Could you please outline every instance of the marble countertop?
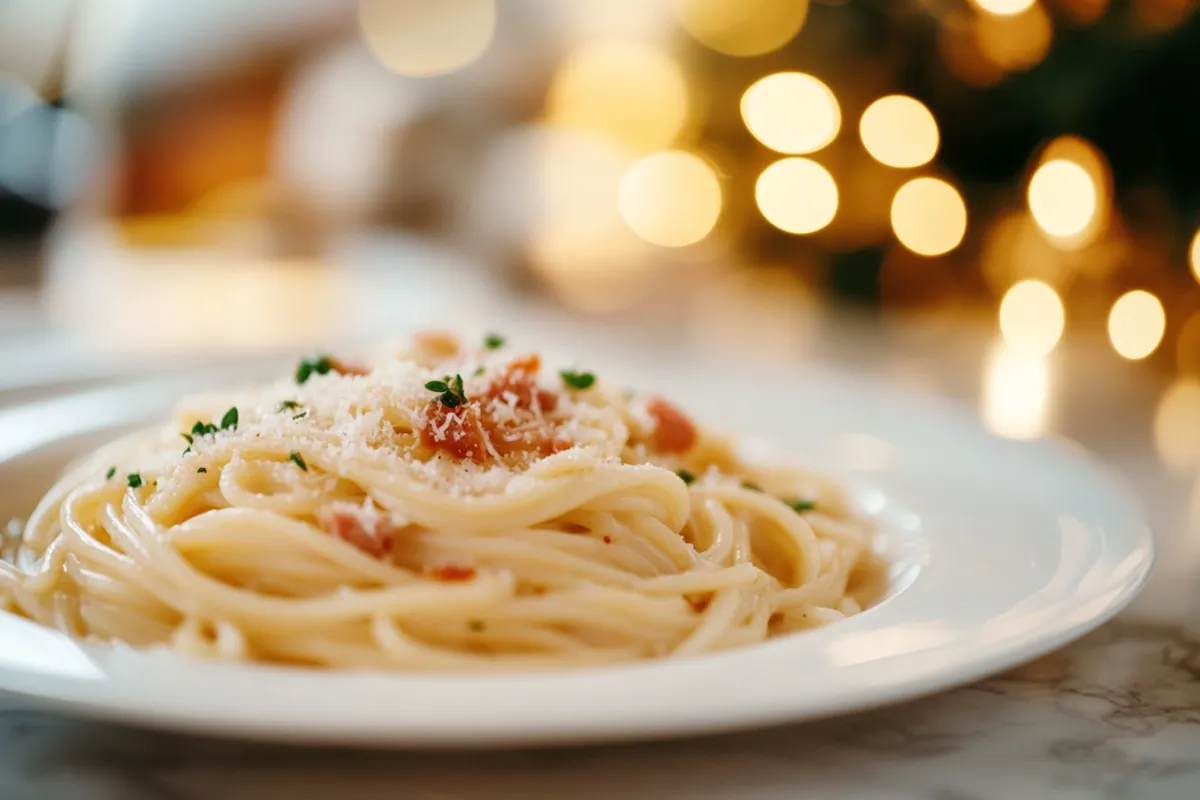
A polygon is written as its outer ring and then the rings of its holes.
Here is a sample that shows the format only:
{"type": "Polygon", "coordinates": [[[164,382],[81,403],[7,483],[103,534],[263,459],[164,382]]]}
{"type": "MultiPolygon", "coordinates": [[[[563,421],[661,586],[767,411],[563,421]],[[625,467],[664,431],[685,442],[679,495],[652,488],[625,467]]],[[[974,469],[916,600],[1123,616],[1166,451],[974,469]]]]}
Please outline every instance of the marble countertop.
{"type": "MultiPolygon", "coordinates": [[[[1098,341],[1063,342],[1050,360],[1034,367],[1034,381],[997,355],[988,325],[966,325],[947,337],[945,329],[866,321],[825,313],[792,355],[864,369],[915,389],[957,398],[976,407],[991,426],[1014,435],[1057,434],[1077,440],[1118,471],[1142,497],[1155,528],[1160,560],[1144,593],[1118,618],[1085,638],[1037,662],[971,686],[900,705],[844,718],[731,735],[628,746],[496,753],[419,753],[305,749],[212,740],[110,727],[23,708],[0,695],[0,798],[7,800],[142,798],[437,798],[755,798],[837,797],[900,800],[999,800],[1003,798],[1200,798],[1200,462],[1197,413],[1167,401],[1178,384],[1160,368],[1121,361],[1098,341]]],[[[97,361],[86,332],[64,329],[31,312],[20,323],[0,325],[0,351],[11,365],[35,348],[34,362],[72,365],[72,352],[97,361]]],[[[599,333],[638,346],[645,336],[636,326],[564,323],[562,342],[599,333]]],[[[37,385],[13,380],[0,387],[0,404],[37,394],[37,385]]],[[[36,381],[93,380],[92,374],[68,366],[66,375],[37,374],[36,381]]],[[[12,295],[0,308],[29,310],[36,300],[12,295]]],[[[529,324],[529,319],[512,312],[504,324],[529,324]]],[[[682,326],[684,340],[698,330],[682,326]]]]}

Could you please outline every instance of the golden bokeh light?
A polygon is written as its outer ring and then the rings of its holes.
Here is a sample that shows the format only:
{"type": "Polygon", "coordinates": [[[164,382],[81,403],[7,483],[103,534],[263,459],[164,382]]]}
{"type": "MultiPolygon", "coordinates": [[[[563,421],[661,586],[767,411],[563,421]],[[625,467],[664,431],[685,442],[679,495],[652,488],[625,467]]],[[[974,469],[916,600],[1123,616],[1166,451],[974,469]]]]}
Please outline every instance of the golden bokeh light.
{"type": "Polygon", "coordinates": [[[1000,329],[1005,342],[1013,351],[1039,356],[1049,353],[1057,344],[1063,333],[1065,321],[1065,312],[1062,300],[1054,289],[1041,281],[1027,280],[1018,283],[1008,290],[1002,300],[999,312],[1000,329]]]}
{"type": "Polygon", "coordinates": [[[494,0],[440,0],[436,3],[425,0],[359,0],[358,11],[359,26],[366,44],[380,62],[396,73],[409,76],[430,76],[448,73],[463,68],[479,58],[490,44],[495,31],[496,9],[494,0]]]}
{"type": "Polygon", "coordinates": [[[983,373],[983,385],[981,389],[981,417],[986,427],[998,435],[1014,439],[1024,440],[1036,438],[1047,431],[1050,415],[1051,385],[1050,365],[1045,357],[1020,351],[999,343],[988,355],[983,373]]]}
{"type": "Polygon", "coordinates": [[[650,150],[670,146],[685,124],[688,112],[687,86],[680,66],[669,54],[652,46],[638,43],[604,42],[585,46],[575,51],[564,60],[555,75],[548,91],[547,116],[551,124],[599,132],[635,150],[650,150]]]}
{"type": "Polygon", "coordinates": [[[646,241],[665,247],[681,247],[700,241],[711,231],[720,214],[722,199],[720,183],[714,170],[698,156],[683,151],[672,150],[651,154],[632,165],[621,180],[618,202],[622,217],[631,230],[646,241]]]}
{"type": "Polygon", "coordinates": [[[1048,235],[1057,239],[1072,240],[1088,230],[1097,212],[1098,199],[1097,188],[1092,177],[1084,167],[1074,161],[1062,159],[1054,159],[1045,162],[1034,172],[1028,187],[1027,200],[1030,211],[1040,228],[1048,235]]]}
{"type": "Polygon", "coordinates": [[[836,215],[838,204],[838,189],[833,177],[824,167],[809,159],[794,157],[779,160],[770,165],[760,174],[755,187],[756,202],[764,218],[774,226],[786,232],[797,234],[813,233],[827,226],[836,215]]]}
{"type": "Polygon", "coordinates": [[[928,163],[936,154],[939,144],[939,131],[933,115],[924,104],[914,98],[902,95],[890,95],[878,99],[867,108],[861,117],[859,131],[864,147],[873,158],[885,165],[900,168],[912,168],[928,163]]]}
{"type": "Polygon", "coordinates": [[[966,231],[967,215],[965,203],[957,190],[944,180],[930,177],[920,177],[906,182],[897,192],[891,205],[891,223],[898,240],[912,252],[926,256],[942,255],[960,245],[966,231]]]}
{"type": "Polygon", "coordinates": [[[1018,14],[1027,11],[1037,0],[972,0],[972,2],[982,10],[992,14],[1004,16],[1018,14]]]}
{"type": "Polygon", "coordinates": [[[1166,318],[1162,303],[1151,293],[1141,290],[1134,290],[1122,295],[1114,304],[1108,317],[1108,334],[1114,349],[1122,356],[1131,360],[1138,360],[1147,357],[1157,348],[1165,332],[1166,318]]]}
{"type": "Polygon", "coordinates": [[[1191,270],[1197,281],[1200,281],[1200,230],[1197,230],[1191,241],[1189,249],[1189,259],[1191,270]]]}
{"type": "Polygon", "coordinates": [[[1154,437],[1158,453],[1167,467],[1178,472],[1186,472],[1200,465],[1200,381],[1192,377],[1176,379],[1163,395],[1157,407],[1154,423],[1154,437]]]}
{"type": "Polygon", "coordinates": [[[1022,11],[1008,15],[986,14],[976,15],[973,26],[974,40],[980,54],[998,68],[1008,71],[1021,71],[1029,69],[1041,62],[1049,52],[1053,37],[1053,24],[1049,13],[1039,4],[1033,4],[1022,11]]]}
{"type": "Polygon", "coordinates": [[[809,4],[808,0],[672,0],[675,14],[681,26],[698,41],[710,48],[726,55],[745,57],[760,55],[779,49],[793,39],[802,27],[807,16],[809,4]]]}
{"type": "Polygon", "coordinates": [[[838,134],[841,124],[841,112],[835,95],[826,84],[809,74],[797,72],[780,72],[762,78],[748,88],[741,99],[741,113],[748,130],[764,145],[778,152],[790,154],[812,153],[828,145],[838,134]]]}

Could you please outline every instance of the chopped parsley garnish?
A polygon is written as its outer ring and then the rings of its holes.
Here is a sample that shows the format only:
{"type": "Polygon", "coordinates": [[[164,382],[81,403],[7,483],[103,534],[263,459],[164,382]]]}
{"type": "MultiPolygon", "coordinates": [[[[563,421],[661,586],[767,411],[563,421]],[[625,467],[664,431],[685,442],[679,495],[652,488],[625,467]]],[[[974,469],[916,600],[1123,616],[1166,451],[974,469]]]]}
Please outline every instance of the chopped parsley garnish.
{"type": "Polygon", "coordinates": [[[676,472],[677,475],[685,484],[690,485],[696,480],[696,476],[692,473],[690,471],[681,469],[676,472]]]}
{"type": "Polygon", "coordinates": [[[757,484],[750,481],[746,481],[741,484],[742,488],[751,491],[762,492],[762,488],[757,484]]]}
{"type": "Polygon", "coordinates": [[[205,467],[201,467],[197,469],[197,474],[206,474],[207,472],[207,468],[205,467]]]}
{"type": "Polygon", "coordinates": [[[106,475],[106,479],[110,479],[114,477],[117,468],[114,466],[107,471],[106,475]]]}
{"type": "Polygon", "coordinates": [[[308,467],[305,461],[299,452],[292,451],[289,456],[289,460],[296,464],[300,469],[307,472],[308,471],[308,467]]]}
{"type": "Polygon", "coordinates": [[[560,375],[565,384],[574,389],[581,390],[585,390],[591,387],[595,382],[595,377],[593,373],[589,372],[581,372],[573,370],[561,370],[560,375]]]}
{"type": "Polygon", "coordinates": [[[485,336],[484,343],[486,348],[490,350],[495,350],[504,346],[506,341],[502,335],[494,333],[489,333],[485,336]]]}
{"type": "Polygon", "coordinates": [[[455,408],[468,402],[465,392],[461,375],[456,374],[452,380],[450,376],[444,376],[442,380],[435,380],[425,383],[425,389],[440,393],[437,399],[444,405],[450,408],[455,408]]]}
{"type": "Polygon", "coordinates": [[[794,499],[796,500],[786,501],[788,506],[798,513],[803,513],[812,510],[816,508],[816,504],[814,501],[803,499],[794,499]]]}
{"type": "Polygon", "coordinates": [[[314,359],[303,359],[298,366],[296,371],[295,378],[296,382],[302,385],[314,374],[323,375],[328,373],[333,370],[333,363],[331,359],[328,355],[321,355],[314,359]]]}
{"type": "Polygon", "coordinates": [[[298,413],[292,416],[292,420],[298,420],[303,418],[307,416],[308,412],[306,410],[298,413]]]}
{"type": "Polygon", "coordinates": [[[476,633],[483,632],[485,628],[484,622],[480,620],[473,620],[468,621],[468,626],[471,631],[476,633]]]}
{"type": "Polygon", "coordinates": [[[294,410],[300,407],[300,403],[294,400],[285,400],[280,403],[279,410],[281,411],[290,410],[294,410]]]}
{"type": "Polygon", "coordinates": [[[480,376],[484,374],[485,370],[484,366],[480,365],[474,370],[473,375],[476,376],[480,376]]]}
{"type": "MultiPolygon", "coordinates": [[[[192,427],[190,435],[192,437],[214,434],[219,430],[213,423],[204,423],[197,421],[192,427]]],[[[185,438],[189,438],[189,442],[192,440],[185,434],[185,438]]]]}
{"type": "Polygon", "coordinates": [[[237,429],[239,418],[239,416],[237,407],[236,406],[229,409],[222,418],[220,425],[221,430],[237,429]]]}
{"type": "Polygon", "coordinates": [[[139,473],[132,473],[127,475],[127,483],[130,488],[140,488],[143,484],[143,480],[139,473]]]}

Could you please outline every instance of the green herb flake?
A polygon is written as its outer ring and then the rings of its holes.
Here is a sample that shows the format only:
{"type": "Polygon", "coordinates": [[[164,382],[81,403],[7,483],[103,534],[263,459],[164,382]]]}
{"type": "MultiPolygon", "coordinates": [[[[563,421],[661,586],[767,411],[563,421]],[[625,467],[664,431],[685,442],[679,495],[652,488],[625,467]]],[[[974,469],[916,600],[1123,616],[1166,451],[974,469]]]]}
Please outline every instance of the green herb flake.
{"type": "Polygon", "coordinates": [[[207,468],[205,467],[201,467],[197,469],[197,474],[206,474],[207,472],[207,468]]]}
{"type": "Polygon", "coordinates": [[[287,411],[294,410],[300,407],[300,403],[294,400],[284,400],[279,405],[279,411],[287,411]]]}
{"type": "Polygon", "coordinates": [[[308,412],[306,410],[298,413],[292,416],[292,420],[298,420],[303,418],[307,416],[308,412]]]}
{"type": "Polygon", "coordinates": [[[238,408],[236,406],[229,409],[222,418],[220,425],[221,430],[228,430],[237,428],[239,420],[238,408]]]}
{"type": "Polygon", "coordinates": [[[696,476],[692,473],[690,471],[681,469],[676,472],[677,475],[685,484],[690,485],[696,480],[696,476]]]}
{"type": "Polygon", "coordinates": [[[301,470],[306,472],[308,471],[308,467],[304,459],[299,452],[292,451],[289,456],[289,460],[297,465],[301,470]]]}
{"type": "Polygon", "coordinates": [[[474,371],[472,375],[478,377],[484,374],[485,370],[484,366],[480,365],[474,371]]]}
{"type": "Polygon", "coordinates": [[[117,469],[114,465],[113,467],[110,467],[106,474],[106,480],[111,479],[115,476],[117,469]]]}
{"type": "Polygon", "coordinates": [[[302,385],[314,374],[323,375],[329,373],[333,368],[333,364],[331,358],[327,355],[323,354],[314,359],[303,359],[298,366],[296,372],[295,377],[296,383],[302,385]]]}
{"type": "Polygon", "coordinates": [[[816,508],[816,504],[814,501],[803,499],[794,499],[796,500],[787,501],[787,505],[793,509],[796,513],[803,513],[812,510],[816,508]]]}
{"type": "Polygon", "coordinates": [[[482,620],[472,620],[468,621],[468,626],[469,630],[476,633],[482,633],[485,629],[485,624],[482,620]]]}
{"type": "Polygon", "coordinates": [[[506,341],[502,335],[494,333],[489,333],[485,336],[484,343],[486,348],[490,350],[495,350],[504,346],[506,341]]]}
{"type": "Polygon", "coordinates": [[[441,380],[433,380],[426,383],[425,388],[431,391],[440,392],[437,400],[449,408],[455,408],[468,402],[461,375],[457,374],[452,378],[447,375],[441,380]]]}
{"type": "Polygon", "coordinates": [[[565,384],[574,389],[581,390],[585,390],[591,387],[595,382],[595,377],[593,373],[587,372],[581,372],[573,370],[561,370],[560,375],[565,384]]]}
{"type": "Polygon", "coordinates": [[[127,483],[129,488],[140,488],[143,484],[143,480],[139,473],[132,473],[127,475],[127,483]]]}

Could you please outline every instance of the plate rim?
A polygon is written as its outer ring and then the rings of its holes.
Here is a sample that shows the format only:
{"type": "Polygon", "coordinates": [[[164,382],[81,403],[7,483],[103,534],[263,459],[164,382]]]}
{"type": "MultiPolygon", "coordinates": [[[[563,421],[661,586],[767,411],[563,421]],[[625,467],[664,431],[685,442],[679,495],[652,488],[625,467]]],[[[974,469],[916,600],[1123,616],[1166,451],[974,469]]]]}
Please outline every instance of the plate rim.
{"type": "MultiPolygon", "coordinates": [[[[14,669],[0,661],[0,691],[23,702],[83,717],[133,724],[143,727],[263,741],[379,747],[432,748],[498,748],[631,741],[722,732],[820,719],[916,698],[957,687],[1036,659],[1090,632],[1118,614],[1145,587],[1156,558],[1154,538],[1140,502],[1113,470],[1076,444],[1060,437],[1045,437],[1029,442],[1009,442],[985,430],[968,410],[948,398],[923,396],[863,375],[825,369],[824,377],[844,390],[882,392],[923,413],[947,414],[969,424],[976,434],[1060,461],[1103,488],[1128,519],[1121,527],[1132,538],[1126,555],[1138,557],[1102,604],[1080,619],[1064,615],[1022,645],[997,645],[949,668],[899,682],[885,682],[852,695],[842,694],[829,701],[800,708],[788,702],[700,719],[682,716],[652,720],[615,718],[593,727],[522,724],[503,731],[459,726],[392,729],[350,724],[307,727],[267,720],[254,724],[243,719],[232,725],[217,716],[147,703],[132,704],[92,693],[29,689],[29,680],[47,680],[46,676],[14,669]]],[[[99,393],[172,382],[174,375],[139,379],[123,379],[101,388],[65,393],[6,407],[0,401],[0,423],[13,412],[65,398],[96,397],[99,393]]],[[[744,658],[787,638],[762,645],[688,660],[648,662],[605,668],[605,672],[618,675],[652,669],[671,671],[673,667],[727,658],[731,654],[744,658]]],[[[395,684],[428,685],[429,674],[347,673],[332,675],[333,680],[354,676],[395,684]]],[[[236,666],[204,663],[193,668],[216,675],[226,668],[265,677],[296,670],[266,666],[236,666]]],[[[594,674],[593,670],[527,673],[553,681],[557,676],[594,674]]],[[[478,676],[441,676],[433,680],[474,681],[478,676]]],[[[328,680],[321,672],[304,671],[306,680],[328,680]]],[[[0,455],[0,469],[20,454],[0,455]]],[[[0,623],[17,618],[0,611],[0,623]]],[[[824,631],[841,629],[848,623],[839,623],[824,631]]]]}

